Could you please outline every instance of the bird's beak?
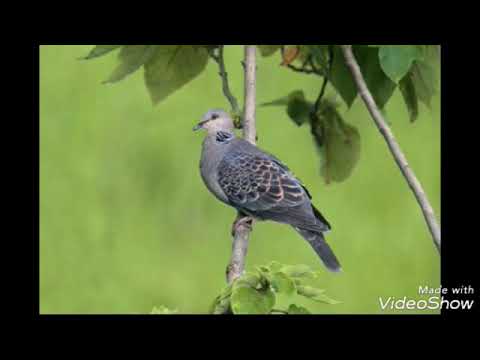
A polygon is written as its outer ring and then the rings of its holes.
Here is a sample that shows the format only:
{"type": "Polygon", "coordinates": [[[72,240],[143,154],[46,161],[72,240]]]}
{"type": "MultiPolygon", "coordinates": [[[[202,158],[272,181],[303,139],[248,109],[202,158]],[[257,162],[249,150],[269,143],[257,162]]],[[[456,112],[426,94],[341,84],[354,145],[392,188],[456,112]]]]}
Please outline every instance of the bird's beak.
{"type": "Polygon", "coordinates": [[[204,128],[204,124],[208,121],[200,121],[193,129],[193,131],[197,131],[204,128]]]}

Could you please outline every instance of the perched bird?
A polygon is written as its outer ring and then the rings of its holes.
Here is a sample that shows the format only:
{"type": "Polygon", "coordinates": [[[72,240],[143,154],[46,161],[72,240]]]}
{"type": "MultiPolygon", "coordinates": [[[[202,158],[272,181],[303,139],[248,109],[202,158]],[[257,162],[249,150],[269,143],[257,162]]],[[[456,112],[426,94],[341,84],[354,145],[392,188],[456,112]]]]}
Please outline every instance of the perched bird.
{"type": "Polygon", "coordinates": [[[328,270],[336,272],[341,270],[338,260],[324,238],[323,233],[330,230],[330,224],[312,204],[309,192],[280,160],[245,140],[235,136],[233,120],[227,112],[215,109],[207,112],[198,125],[194,127],[194,131],[204,129],[207,133],[203,143],[200,164],[201,176],[206,186],[215,197],[226,204],[233,207],[246,216],[257,220],[269,220],[290,225],[309,243],[321,259],[328,270]]]}

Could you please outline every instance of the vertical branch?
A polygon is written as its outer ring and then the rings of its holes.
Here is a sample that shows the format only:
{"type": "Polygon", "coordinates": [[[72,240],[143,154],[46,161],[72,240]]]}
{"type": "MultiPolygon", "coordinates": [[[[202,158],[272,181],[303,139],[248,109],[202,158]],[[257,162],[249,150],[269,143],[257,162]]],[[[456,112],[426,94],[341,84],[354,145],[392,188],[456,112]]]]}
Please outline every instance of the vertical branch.
{"type": "Polygon", "coordinates": [[[230,104],[235,117],[240,117],[240,110],[236,99],[231,92],[229,86],[228,79],[228,75],[225,68],[224,57],[223,53],[224,51],[224,45],[219,45],[218,50],[218,55],[214,54],[214,49],[210,51],[210,55],[217,63],[219,67],[219,74],[222,80],[222,89],[225,97],[226,97],[230,104]]]}
{"type": "MultiPolygon", "coordinates": [[[[256,134],[255,117],[256,81],[256,47],[253,45],[245,45],[244,67],[245,77],[245,101],[243,123],[243,135],[245,139],[255,145],[256,134]]],[[[230,262],[227,268],[227,279],[228,283],[232,283],[237,278],[241,276],[245,267],[245,259],[248,247],[249,237],[251,230],[252,220],[248,221],[241,221],[246,218],[243,214],[238,213],[233,229],[233,237],[232,252],[230,262]]]]}
{"type": "Polygon", "coordinates": [[[246,140],[255,145],[256,137],[256,126],[255,121],[256,109],[255,105],[256,97],[256,47],[253,45],[245,45],[245,59],[244,63],[245,79],[245,105],[244,112],[243,135],[246,140]]]}
{"type": "Polygon", "coordinates": [[[383,136],[395,160],[413,193],[422,211],[433,239],[434,244],[439,252],[441,247],[441,232],[440,227],[437,221],[432,207],[420,183],[409,166],[407,160],[395,138],[392,131],[385,121],[374,100],[367,86],[358,64],[352,51],[351,45],[341,45],[344,57],[347,65],[357,86],[359,93],[379,130],[383,136]]]}

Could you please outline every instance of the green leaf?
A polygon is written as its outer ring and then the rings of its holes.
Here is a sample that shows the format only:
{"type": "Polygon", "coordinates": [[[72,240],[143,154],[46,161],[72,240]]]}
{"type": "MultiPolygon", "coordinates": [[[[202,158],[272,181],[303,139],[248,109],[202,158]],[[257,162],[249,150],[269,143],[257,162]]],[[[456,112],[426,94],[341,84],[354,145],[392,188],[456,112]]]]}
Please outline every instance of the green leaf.
{"type": "Polygon", "coordinates": [[[234,314],[269,314],[275,303],[275,293],[269,288],[258,290],[244,284],[235,282],[233,286],[231,298],[230,298],[232,310],[234,314]]]}
{"type": "MultiPolygon", "coordinates": [[[[378,53],[380,49],[377,47],[354,45],[352,50],[361,70],[366,83],[373,97],[379,108],[383,108],[392,95],[397,85],[386,76],[380,65],[378,53]]],[[[339,46],[335,46],[333,50],[334,57],[330,77],[330,81],[349,108],[357,96],[357,88],[354,82],[350,71],[346,65],[343,54],[339,46]]]]}
{"type": "MultiPolygon", "coordinates": [[[[286,96],[270,102],[266,102],[259,105],[260,107],[271,106],[284,106],[288,105],[289,101],[289,98],[290,97],[286,96]]],[[[299,91],[301,91],[300,89],[299,91]]]]}
{"type": "Polygon", "coordinates": [[[243,284],[249,286],[253,288],[258,288],[261,284],[261,278],[260,274],[248,272],[247,273],[243,275],[238,279],[237,278],[236,283],[243,284]]]}
{"type": "Polygon", "coordinates": [[[304,94],[303,90],[296,90],[291,92],[288,96],[269,102],[260,104],[260,106],[282,106],[287,105],[287,115],[299,126],[300,126],[309,120],[309,116],[313,106],[313,104],[307,101],[304,94]]]}
{"type": "Polygon", "coordinates": [[[102,56],[122,46],[123,45],[96,45],[89,53],[86,57],[83,58],[86,60],[91,59],[102,56]]]}
{"type": "Polygon", "coordinates": [[[305,46],[309,51],[312,56],[314,63],[322,69],[325,70],[328,68],[329,58],[329,53],[328,49],[329,45],[305,45],[305,46]]]}
{"type": "Polygon", "coordinates": [[[200,74],[206,67],[208,60],[208,51],[204,48],[195,48],[190,45],[158,45],[152,58],[145,65],[145,81],[153,102],[155,104],[161,101],[186,84],[200,74]]]}
{"type": "Polygon", "coordinates": [[[283,265],[278,262],[274,261],[272,261],[268,266],[271,272],[280,272],[283,267],[283,265]]]}
{"type": "Polygon", "coordinates": [[[287,310],[288,314],[296,315],[311,314],[306,308],[295,304],[291,304],[287,310]]]}
{"type": "Polygon", "coordinates": [[[321,295],[326,291],[323,289],[319,289],[311,286],[299,285],[301,286],[297,286],[297,290],[298,294],[309,298],[313,298],[321,295]]]}
{"type": "Polygon", "coordinates": [[[436,92],[437,86],[437,82],[435,70],[433,67],[426,63],[421,61],[416,61],[412,67],[410,74],[418,99],[430,108],[431,106],[431,99],[436,92]]]}
{"type": "Polygon", "coordinates": [[[343,54],[341,50],[338,46],[334,46],[333,53],[333,59],[332,66],[330,74],[329,79],[331,83],[335,88],[348,107],[350,107],[355,99],[357,94],[357,88],[352,78],[351,72],[346,65],[343,54]]]}
{"type": "Polygon", "coordinates": [[[287,265],[282,267],[281,271],[286,274],[290,277],[298,278],[302,277],[309,278],[313,278],[315,277],[315,273],[310,267],[306,265],[301,264],[299,265],[287,265]]]}
{"type": "Polygon", "coordinates": [[[423,53],[421,48],[416,45],[385,45],[381,46],[378,54],[381,68],[388,77],[393,81],[397,83],[407,74],[414,61],[422,57],[423,53]]]}
{"type": "Polygon", "coordinates": [[[339,114],[334,106],[329,101],[324,100],[321,105],[317,114],[318,120],[312,123],[312,133],[320,153],[321,161],[320,173],[328,185],[331,181],[339,182],[343,181],[350,176],[360,157],[360,135],[357,129],[353,126],[346,123],[339,114]]]}
{"type": "Polygon", "coordinates": [[[230,308],[230,298],[232,291],[232,286],[230,285],[226,287],[222,290],[222,291],[215,299],[213,303],[210,308],[210,313],[215,314],[224,314],[231,313],[230,308]]]}
{"type": "Polygon", "coordinates": [[[162,305],[157,307],[155,306],[150,313],[150,314],[161,315],[173,314],[178,313],[178,310],[172,310],[162,305]]]}
{"type": "Polygon", "coordinates": [[[320,289],[309,286],[297,286],[297,290],[298,294],[308,298],[315,301],[330,304],[339,304],[340,302],[336,300],[330,298],[324,294],[325,290],[320,289]]]}
{"type": "Polygon", "coordinates": [[[287,107],[287,113],[290,118],[299,126],[300,126],[304,123],[309,121],[309,116],[312,109],[312,104],[306,101],[303,91],[293,91],[289,96],[289,101],[287,107]]]}
{"type": "Polygon", "coordinates": [[[282,45],[257,45],[258,49],[259,47],[260,52],[263,57],[267,57],[273,55],[276,51],[280,49],[282,45]]]}
{"type": "Polygon", "coordinates": [[[378,48],[363,46],[354,46],[353,51],[360,67],[366,83],[378,107],[382,109],[391,97],[396,87],[396,83],[391,80],[384,72],[381,67],[378,54],[379,50],[378,48]]]}
{"type": "Polygon", "coordinates": [[[290,296],[295,294],[296,290],[295,284],[294,282],[289,276],[282,272],[277,272],[272,275],[271,280],[271,285],[276,292],[286,294],[284,295],[290,296]]]}
{"type": "Polygon", "coordinates": [[[157,45],[127,45],[123,46],[119,54],[120,63],[115,69],[108,79],[104,83],[113,83],[119,81],[123,79],[128,75],[134,72],[151,59],[155,52],[157,45]]]}
{"type": "Polygon", "coordinates": [[[405,104],[406,104],[410,119],[411,122],[413,122],[417,119],[418,115],[418,99],[416,94],[415,87],[410,74],[409,74],[401,80],[399,84],[399,88],[403,97],[405,104]]]}

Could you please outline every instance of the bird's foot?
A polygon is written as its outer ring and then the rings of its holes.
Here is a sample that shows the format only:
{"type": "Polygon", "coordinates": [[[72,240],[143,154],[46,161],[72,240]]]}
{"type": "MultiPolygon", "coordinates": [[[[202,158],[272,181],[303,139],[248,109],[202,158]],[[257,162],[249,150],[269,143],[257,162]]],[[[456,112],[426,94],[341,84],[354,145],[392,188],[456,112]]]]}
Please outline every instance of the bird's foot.
{"type": "Polygon", "coordinates": [[[243,226],[247,228],[247,229],[251,231],[252,229],[253,221],[253,217],[247,216],[243,216],[241,217],[237,217],[232,226],[231,232],[232,236],[235,236],[236,232],[238,231],[239,227],[243,226]]]}

